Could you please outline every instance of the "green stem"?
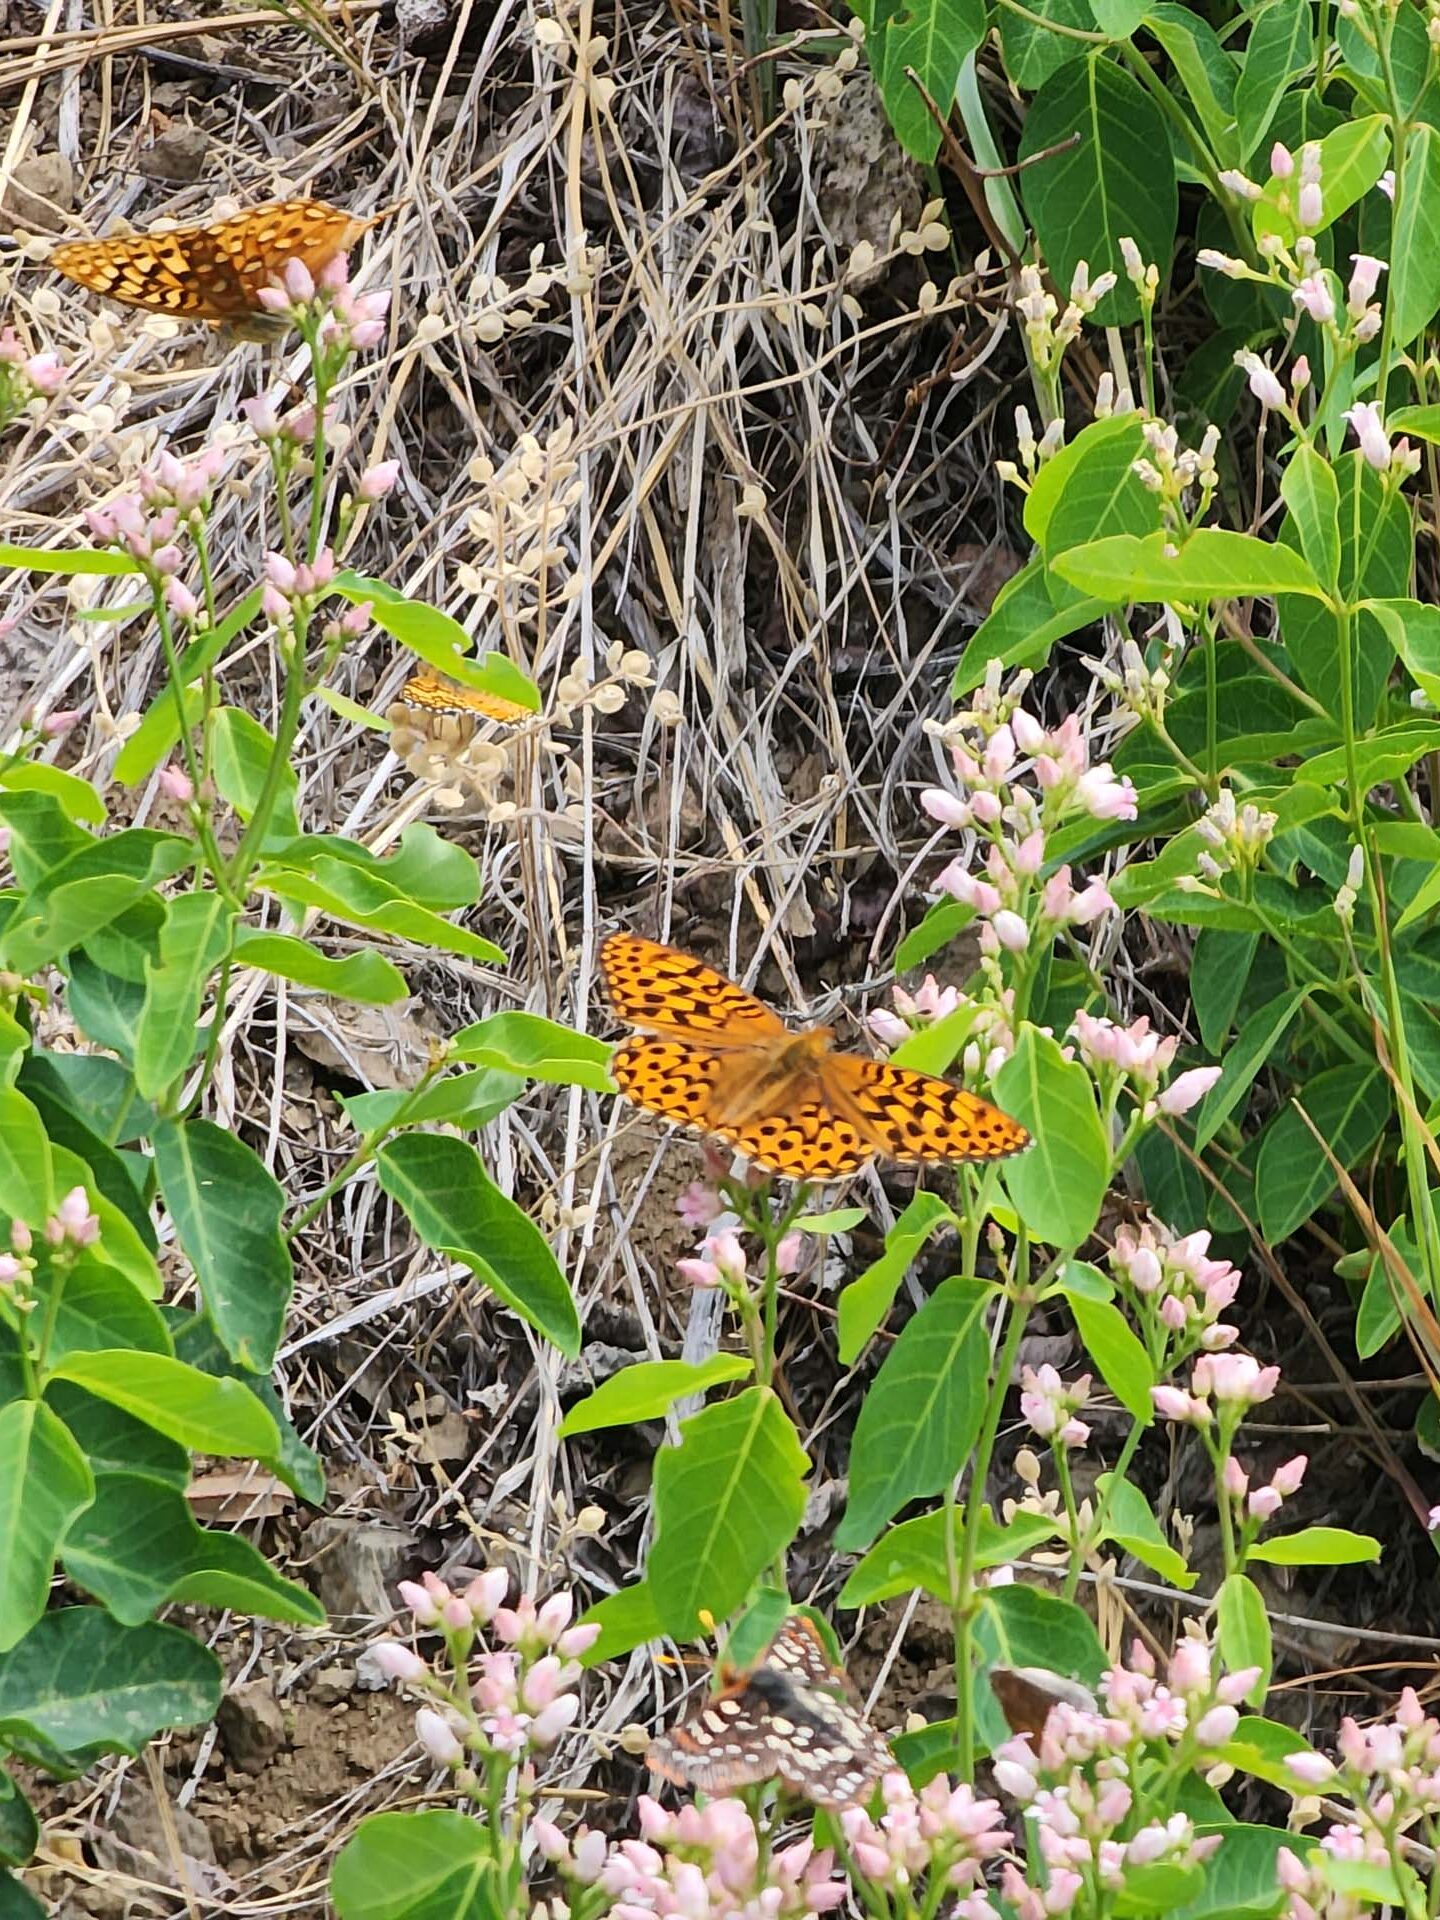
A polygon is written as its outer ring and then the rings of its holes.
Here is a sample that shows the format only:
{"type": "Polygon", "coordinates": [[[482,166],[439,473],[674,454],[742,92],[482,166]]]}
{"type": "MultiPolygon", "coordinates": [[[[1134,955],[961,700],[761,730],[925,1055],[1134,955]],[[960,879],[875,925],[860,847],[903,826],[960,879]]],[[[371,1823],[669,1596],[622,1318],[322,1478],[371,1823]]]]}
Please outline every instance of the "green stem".
{"type": "Polygon", "coordinates": [[[290,767],[291,751],[298,728],[300,709],[307,690],[305,671],[305,622],[298,620],[288,641],[282,644],[285,677],[280,717],[273,752],[266,768],[260,795],[227,871],[231,888],[242,897],[258,860],[285,775],[290,767]]]}
{"type": "Polygon", "coordinates": [[[1002,1314],[1008,1305],[1010,1316],[1001,1340],[987,1410],[970,1466],[964,1519],[957,1568],[953,1543],[956,1509],[953,1498],[946,1509],[947,1558],[951,1566],[951,1608],[955,1632],[957,1745],[961,1778],[974,1778],[974,1628],[976,1612],[974,1577],[988,1471],[1016,1359],[1027,1324],[1029,1248],[1027,1231],[1022,1222],[1015,1238],[1011,1296],[1002,1296],[1002,1314]]]}
{"type": "Polygon", "coordinates": [[[410,1112],[446,1064],[443,1060],[427,1066],[417,1083],[385,1126],[366,1134],[357,1148],[332,1177],[306,1205],[282,1233],[287,1244],[293,1241],[318,1215],[348,1180],[376,1154],[385,1141],[408,1123],[410,1112]]]}

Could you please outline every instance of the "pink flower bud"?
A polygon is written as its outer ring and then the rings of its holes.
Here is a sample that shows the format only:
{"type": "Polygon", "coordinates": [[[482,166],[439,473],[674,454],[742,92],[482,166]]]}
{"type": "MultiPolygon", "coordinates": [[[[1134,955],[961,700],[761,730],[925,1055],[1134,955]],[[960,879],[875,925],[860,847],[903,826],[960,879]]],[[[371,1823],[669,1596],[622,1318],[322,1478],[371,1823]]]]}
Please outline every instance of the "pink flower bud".
{"type": "Polygon", "coordinates": [[[1300,228],[1313,231],[1319,228],[1324,219],[1322,190],[1318,182],[1307,182],[1301,186],[1298,199],[1297,217],[1300,228]]]}
{"type": "Polygon", "coordinates": [[[464,1596],[474,1621],[479,1627],[488,1625],[496,1612],[504,1603],[509,1587],[509,1576],[502,1567],[492,1567],[480,1574],[467,1585],[464,1596]]]}
{"type": "Polygon", "coordinates": [[[1296,1779],[1307,1785],[1324,1786],[1333,1778],[1336,1771],[1334,1763],[1320,1753],[1302,1751],[1285,1756],[1284,1765],[1296,1779]]]}
{"type": "Polygon", "coordinates": [[[1003,803],[997,794],[982,789],[972,794],[970,802],[970,810],[977,822],[987,826],[996,824],[1002,817],[1003,803]]]}
{"type": "Polygon", "coordinates": [[[569,1846],[564,1834],[558,1826],[538,1814],[530,1821],[530,1829],[535,1839],[539,1851],[544,1858],[552,1862],[564,1861],[569,1853],[569,1846]]]}
{"type": "Polygon", "coordinates": [[[930,788],[921,792],[920,801],[923,810],[933,819],[943,826],[955,829],[966,829],[971,823],[971,810],[968,804],[944,789],[930,788]]]}
{"type": "Polygon", "coordinates": [[[304,304],[313,299],[316,291],[314,278],[303,260],[294,258],[287,262],[283,276],[284,289],[293,304],[304,304]]]}
{"type": "Polygon", "coordinates": [[[1368,465],[1377,471],[1385,471],[1391,463],[1392,451],[1382,420],[1378,406],[1373,403],[1358,403],[1345,411],[1343,417],[1356,433],[1362,455],[1368,465]]]}
{"type": "Polygon", "coordinates": [[[440,1611],[441,1624],[447,1630],[453,1632],[469,1632],[474,1624],[472,1613],[464,1599],[452,1594],[442,1605],[440,1611]]]}
{"type": "Polygon", "coordinates": [[[798,1271],[802,1260],[804,1245],[804,1235],[797,1231],[784,1235],[777,1246],[775,1255],[777,1272],[783,1276],[791,1275],[798,1271]]]}
{"type": "Polygon", "coordinates": [[[403,1580],[398,1583],[397,1589],[400,1599],[409,1609],[418,1623],[431,1628],[439,1624],[439,1609],[431,1595],[424,1586],[410,1580],[403,1580]]]}
{"type": "Polygon", "coordinates": [[[1270,157],[1270,166],[1272,175],[1280,179],[1287,179],[1294,173],[1295,163],[1293,155],[1283,143],[1276,141],[1272,147],[1270,157]]]}
{"type": "Polygon", "coordinates": [[[521,1685],[521,1701],[530,1712],[538,1712],[547,1707],[558,1697],[561,1691],[561,1662],[553,1655],[547,1655],[533,1664],[527,1672],[521,1685]]]}
{"type": "Polygon", "coordinates": [[[577,1717],[580,1705],[578,1695],[567,1693],[560,1696],[535,1717],[530,1726],[530,1741],[536,1748],[543,1749],[552,1745],[577,1717]]]}
{"type": "Polygon", "coordinates": [[[17,1254],[29,1254],[33,1245],[33,1236],[27,1223],[17,1218],[11,1222],[10,1237],[10,1245],[17,1254]]]}
{"type": "Polygon", "coordinates": [[[1249,1500],[1247,1507],[1249,1517],[1261,1520],[1269,1519],[1280,1510],[1282,1503],[1281,1495],[1271,1486],[1265,1486],[1256,1490],[1249,1500]]]}
{"type": "Polygon", "coordinates": [[[586,1622],[567,1629],[556,1641],[556,1649],[562,1658],[569,1660],[581,1658],[592,1647],[602,1632],[602,1622],[586,1622]]]}
{"type": "Polygon", "coordinates": [[[1247,383],[1252,394],[1263,406],[1272,410],[1284,410],[1287,404],[1287,395],[1277,376],[1261,358],[1252,352],[1243,351],[1236,354],[1236,362],[1247,374],[1247,383]]]}
{"type": "Polygon", "coordinates": [[[608,1848],[606,1837],[602,1831],[583,1828],[576,1835],[573,1848],[573,1869],[575,1878],[583,1884],[592,1884],[599,1876],[605,1864],[608,1848]]]}
{"type": "Polygon", "coordinates": [[[1294,291],[1293,300],[1312,320],[1323,325],[1334,321],[1337,313],[1327,274],[1318,270],[1301,281],[1294,291]]]}
{"type": "Polygon", "coordinates": [[[240,410],[258,439],[265,440],[275,437],[279,430],[279,422],[274,404],[268,396],[262,395],[240,401],[240,410]]]}
{"type": "Polygon", "coordinates": [[[416,1715],[415,1728],[417,1739],[436,1762],[450,1768],[458,1766],[463,1758],[463,1748],[451,1727],[440,1713],[428,1707],[419,1710],[416,1715]]]}
{"type": "Polygon", "coordinates": [[[171,799],[182,804],[190,802],[194,797],[194,787],[187,774],[177,766],[166,766],[157,774],[157,783],[163,793],[171,799]]]}
{"type": "Polygon", "coordinates": [[[1283,1498],[1288,1498],[1298,1491],[1304,1479],[1308,1464],[1308,1456],[1300,1455],[1285,1463],[1272,1474],[1270,1483],[1283,1498]]]}
{"type": "Polygon", "coordinates": [[[272,551],[264,555],[264,571],[267,579],[280,593],[288,595],[294,593],[297,582],[297,569],[285,554],[272,551]]]}
{"type": "Polygon", "coordinates": [[[56,710],[49,714],[41,724],[41,731],[47,738],[59,738],[68,733],[81,718],[81,710],[56,710]]]}
{"type": "Polygon", "coordinates": [[[1046,841],[1045,833],[1037,827],[1027,835],[1014,850],[1013,863],[1016,872],[1028,877],[1038,874],[1044,860],[1046,841]]]}
{"type": "Polygon", "coordinates": [[[20,1276],[24,1270],[21,1261],[11,1254],[0,1254],[0,1285],[8,1285],[20,1276]]]}
{"type": "Polygon", "coordinates": [[[1347,310],[1353,318],[1359,318],[1375,295],[1380,275],[1387,267],[1387,262],[1374,256],[1354,253],[1351,257],[1353,268],[1352,275],[1347,290],[1347,310]]]}
{"type": "Polygon", "coordinates": [[[163,595],[166,604],[172,613],[183,619],[193,619],[200,609],[200,601],[184,582],[173,574],[165,580],[163,595]]]}
{"type": "Polygon", "coordinates": [[[1200,1102],[1219,1079],[1222,1069],[1218,1066],[1191,1069],[1180,1075],[1158,1095],[1156,1103],[1161,1112],[1173,1117],[1183,1115],[1200,1102]]]}
{"type": "Polygon", "coordinates": [[[364,471],[358,484],[357,493],[360,500],[373,503],[383,499],[394,486],[400,474],[401,466],[397,458],[377,463],[364,471]]]}
{"type": "Polygon", "coordinates": [[[1029,929],[1024,919],[1017,913],[1007,908],[993,914],[991,923],[997,938],[1005,949],[1012,952],[1022,952],[1029,944],[1029,929]]]}
{"type": "Polygon", "coordinates": [[[388,1679],[414,1683],[425,1677],[428,1670],[423,1660],[411,1649],[398,1640],[384,1639],[374,1644],[372,1651],[375,1662],[388,1679]]]}

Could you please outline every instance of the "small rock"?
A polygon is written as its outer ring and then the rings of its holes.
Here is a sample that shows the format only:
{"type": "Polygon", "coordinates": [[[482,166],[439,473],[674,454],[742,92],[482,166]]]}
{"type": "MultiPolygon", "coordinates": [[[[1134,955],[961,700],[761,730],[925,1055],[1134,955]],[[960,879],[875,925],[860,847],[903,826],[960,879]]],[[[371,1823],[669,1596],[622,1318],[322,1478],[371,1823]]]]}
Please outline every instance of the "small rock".
{"type": "Polygon", "coordinates": [[[644,1356],[629,1349],[596,1341],[585,1346],[576,1360],[567,1363],[560,1368],[556,1383],[557,1396],[563,1402],[590,1392],[644,1356]]]}
{"type": "Polygon", "coordinates": [[[404,1529],[380,1523],[322,1517],[306,1531],[306,1543],[313,1553],[312,1573],[319,1597],[331,1615],[357,1615],[370,1620],[389,1619],[396,1607],[395,1588],[415,1550],[414,1536],[404,1529]]]}
{"type": "Polygon", "coordinates": [[[199,178],[203,170],[210,143],[210,137],[203,129],[178,121],[164,130],[137,157],[136,164],[139,171],[149,178],[178,182],[190,182],[199,178]]]}
{"type": "Polygon", "coordinates": [[[346,1700],[357,1684],[357,1674],[355,1666],[341,1661],[317,1670],[310,1683],[307,1696],[310,1703],[316,1706],[334,1706],[346,1700]]]}
{"type": "Polygon", "coordinates": [[[449,0],[397,0],[395,18],[401,44],[410,51],[424,55],[440,51],[449,43],[451,29],[457,10],[449,0]]]}
{"type": "Polygon", "coordinates": [[[15,166],[8,186],[0,197],[0,215],[17,226],[45,233],[56,233],[63,227],[63,215],[75,206],[75,184],[73,168],[68,158],[58,151],[32,157],[15,166]]]}
{"type": "Polygon", "coordinates": [[[271,1681],[262,1679],[245,1683],[231,1690],[221,1701],[217,1716],[220,1731],[230,1762],[244,1773],[258,1775],[288,1741],[286,1720],[271,1681]]]}
{"type": "Polygon", "coordinates": [[[355,1687],[363,1692],[385,1691],[393,1684],[379,1664],[376,1648],[372,1645],[362,1649],[355,1662],[355,1687]]]}

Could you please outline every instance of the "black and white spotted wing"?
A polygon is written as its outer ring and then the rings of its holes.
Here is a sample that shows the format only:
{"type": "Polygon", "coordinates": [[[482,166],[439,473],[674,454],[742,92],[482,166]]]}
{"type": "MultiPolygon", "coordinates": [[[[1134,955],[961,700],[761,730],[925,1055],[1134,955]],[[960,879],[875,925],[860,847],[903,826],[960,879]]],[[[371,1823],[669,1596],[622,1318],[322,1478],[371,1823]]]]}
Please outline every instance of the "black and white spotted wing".
{"type": "Polygon", "coordinates": [[[884,1738],[862,1718],[846,1676],[832,1665],[815,1627],[804,1616],[792,1616],[755,1668],[726,1685],[690,1719],[653,1741],[647,1757],[652,1768],[663,1776],[715,1796],[773,1778],[817,1806],[836,1810],[866,1800],[877,1781],[896,1764],[884,1738]]]}

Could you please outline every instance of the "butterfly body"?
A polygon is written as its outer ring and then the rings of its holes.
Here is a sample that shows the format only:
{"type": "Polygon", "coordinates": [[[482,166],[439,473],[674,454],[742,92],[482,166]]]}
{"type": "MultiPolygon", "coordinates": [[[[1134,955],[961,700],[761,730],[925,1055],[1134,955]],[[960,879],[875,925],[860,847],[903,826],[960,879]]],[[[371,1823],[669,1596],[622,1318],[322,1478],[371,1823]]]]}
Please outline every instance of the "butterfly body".
{"type": "Polygon", "coordinates": [[[648,1757],[652,1767],[666,1777],[714,1794],[725,1794],[773,1778],[820,1807],[839,1808],[862,1801],[894,1761],[885,1739],[862,1717],[845,1674],[833,1666],[814,1626],[804,1616],[792,1616],[755,1668],[731,1678],[693,1717],[652,1742],[648,1757]]]}
{"type": "Polygon", "coordinates": [[[290,260],[301,260],[313,275],[353,244],[372,222],[318,201],[299,199],[262,204],[228,219],[162,232],[63,244],[53,250],[49,263],[67,278],[120,303],[179,317],[219,323],[264,315],[260,291],[276,281],[290,260]]]}
{"type": "Polygon", "coordinates": [[[764,1004],[708,965],[673,948],[622,931],[601,944],[601,967],[616,1016],[640,1030],[620,1045],[611,1061],[611,1073],[626,1097],[672,1121],[728,1142],[764,1170],[799,1179],[826,1179],[854,1171],[876,1156],[906,1162],[992,1159],[1020,1151],[1030,1143],[1025,1129],[985,1101],[950,1082],[837,1049],[834,1030],[821,1025],[793,1032],[764,1004]]]}

